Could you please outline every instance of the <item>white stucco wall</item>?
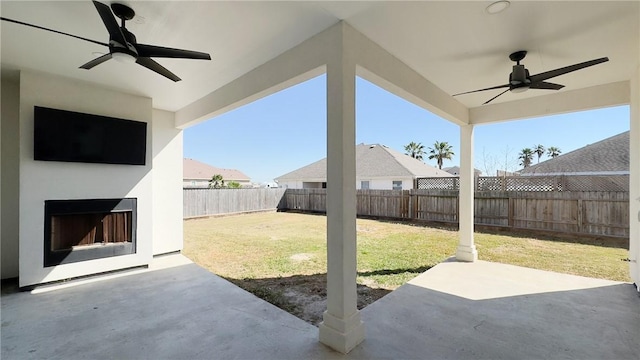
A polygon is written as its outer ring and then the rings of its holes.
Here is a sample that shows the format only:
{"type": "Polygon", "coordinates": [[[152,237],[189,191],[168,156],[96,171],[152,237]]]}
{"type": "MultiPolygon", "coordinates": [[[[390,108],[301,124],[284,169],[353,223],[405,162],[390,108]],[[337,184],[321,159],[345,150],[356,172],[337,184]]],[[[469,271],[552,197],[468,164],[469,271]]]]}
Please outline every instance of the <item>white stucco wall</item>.
{"type": "Polygon", "coordinates": [[[630,261],[629,266],[630,276],[640,292],[640,191],[640,140],[640,109],[640,64],[634,73],[634,77],[630,82],[631,99],[630,108],[630,181],[629,206],[630,234],[629,257],[630,261]]]}
{"type": "Polygon", "coordinates": [[[152,113],[152,143],[153,167],[152,171],[153,179],[153,254],[157,255],[182,250],[183,246],[183,198],[183,194],[181,186],[182,181],[183,151],[183,130],[174,128],[175,120],[175,113],[154,109],[152,113]]]}
{"type": "Polygon", "coordinates": [[[152,104],[151,99],[99,88],[89,84],[41,74],[22,72],[20,79],[20,135],[19,239],[19,284],[23,286],[140,265],[148,264],[152,258],[152,240],[153,236],[152,221],[152,125],[148,124],[146,166],[33,161],[33,109],[34,105],[140,121],[150,123],[152,119],[152,104]],[[120,198],[137,197],[137,254],[132,254],[43,268],[44,200],[110,198],[120,198]]]}
{"type": "Polygon", "coordinates": [[[1,263],[1,278],[18,277],[18,254],[19,248],[18,237],[18,216],[19,198],[18,194],[19,180],[19,137],[19,79],[11,80],[3,78],[1,84],[1,114],[0,135],[1,139],[0,164],[1,169],[0,178],[0,191],[1,203],[0,219],[1,263]]]}

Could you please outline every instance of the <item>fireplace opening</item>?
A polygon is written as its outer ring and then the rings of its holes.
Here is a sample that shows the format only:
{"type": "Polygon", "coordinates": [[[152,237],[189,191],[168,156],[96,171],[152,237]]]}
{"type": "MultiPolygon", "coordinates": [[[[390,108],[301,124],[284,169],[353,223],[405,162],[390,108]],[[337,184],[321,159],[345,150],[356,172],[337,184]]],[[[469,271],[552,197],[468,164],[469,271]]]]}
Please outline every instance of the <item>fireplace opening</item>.
{"type": "Polygon", "coordinates": [[[45,202],[44,267],[135,253],[136,217],[136,199],[132,198],[119,199],[65,200],[49,200],[45,202]]]}

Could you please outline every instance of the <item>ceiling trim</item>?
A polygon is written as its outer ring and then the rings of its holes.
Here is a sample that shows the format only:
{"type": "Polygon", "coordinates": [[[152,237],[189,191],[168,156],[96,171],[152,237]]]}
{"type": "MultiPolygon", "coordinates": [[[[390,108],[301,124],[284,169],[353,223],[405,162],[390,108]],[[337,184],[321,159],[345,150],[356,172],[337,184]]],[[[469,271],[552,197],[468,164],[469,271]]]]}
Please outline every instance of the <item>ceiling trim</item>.
{"type": "Polygon", "coordinates": [[[470,109],[470,123],[474,125],[545,116],[615,106],[630,104],[630,81],[621,81],[574,90],[561,92],[530,98],[502,103],[490,104],[470,109]]]}
{"type": "Polygon", "coordinates": [[[357,67],[357,75],[406,100],[443,118],[459,125],[468,124],[469,120],[468,108],[456,99],[451,96],[386,50],[346,23],[346,32],[348,39],[348,45],[354,53],[357,67]]]}
{"type": "Polygon", "coordinates": [[[335,25],[307,40],[248,72],[240,77],[176,112],[176,128],[185,128],[222,114],[310,79],[326,72],[327,50],[332,48],[337,29],[335,25]]]}
{"type": "Polygon", "coordinates": [[[273,59],[259,66],[240,77],[176,112],[176,128],[185,128],[214,117],[312,78],[326,72],[326,65],[339,49],[345,49],[345,55],[357,65],[357,75],[423,108],[459,125],[468,124],[469,115],[468,110],[464,105],[449,95],[404,63],[346,23],[341,21],[273,59]]]}

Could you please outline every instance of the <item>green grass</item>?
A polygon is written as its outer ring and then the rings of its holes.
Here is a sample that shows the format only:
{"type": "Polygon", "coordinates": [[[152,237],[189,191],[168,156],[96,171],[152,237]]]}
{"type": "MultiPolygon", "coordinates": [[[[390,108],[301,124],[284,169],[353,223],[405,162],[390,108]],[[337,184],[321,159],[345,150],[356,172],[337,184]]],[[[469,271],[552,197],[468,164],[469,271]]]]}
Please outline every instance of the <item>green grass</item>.
{"type": "MultiPolygon", "coordinates": [[[[276,212],[192,220],[185,221],[185,243],[184,254],[195,262],[217,274],[230,279],[262,279],[326,273],[326,220],[324,216],[276,212]]],[[[358,283],[374,288],[394,289],[414,277],[455,254],[458,232],[419,225],[362,219],[358,219],[358,283]]],[[[480,259],[557,272],[622,281],[629,281],[626,249],[576,243],[540,238],[477,233],[475,237],[480,259]]]]}

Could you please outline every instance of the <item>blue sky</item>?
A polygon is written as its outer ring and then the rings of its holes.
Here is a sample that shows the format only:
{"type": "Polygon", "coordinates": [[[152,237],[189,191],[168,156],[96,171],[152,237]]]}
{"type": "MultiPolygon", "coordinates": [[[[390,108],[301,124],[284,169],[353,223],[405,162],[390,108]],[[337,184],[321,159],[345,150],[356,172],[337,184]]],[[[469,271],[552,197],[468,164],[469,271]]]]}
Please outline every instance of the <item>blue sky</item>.
{"type": "MultiPolygon", "coordinates": [[[[220,168],[231,168],[240,170],[256,182],[262,183],[320,159],[326,157],[326,79],[323,75],[184,130],[184,156],[198,160],[220,168]]],[[[629,129],[629,106],[622,106],[597,110],[479,126],[475,126],[475,167],[493,176],[497,169],[519,169],[517,157],[521,149],[539,144],[558,147],[565,153],[625,131],[629,129]]],[[[437,141],[445,141],[451,144],[456,155],[452,161],[445,161],[444,166],[459,165],[459,127],[358,77],[356,93],[356,143],[380,143],[400,151],[411,141],[422,143],[427,148],[437,141]]],[[[437,166],[435,160],[425,160],[431,166],[437,166]]]]}

